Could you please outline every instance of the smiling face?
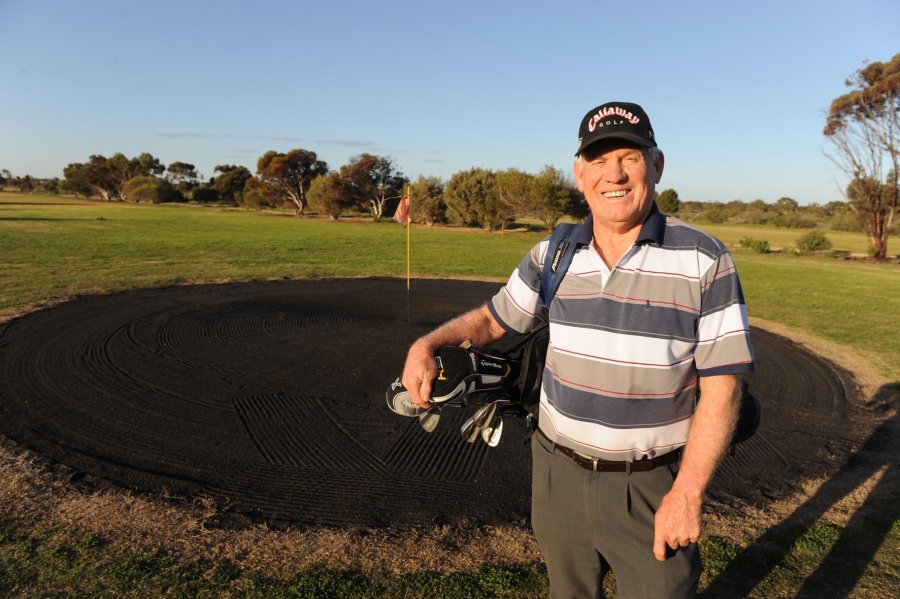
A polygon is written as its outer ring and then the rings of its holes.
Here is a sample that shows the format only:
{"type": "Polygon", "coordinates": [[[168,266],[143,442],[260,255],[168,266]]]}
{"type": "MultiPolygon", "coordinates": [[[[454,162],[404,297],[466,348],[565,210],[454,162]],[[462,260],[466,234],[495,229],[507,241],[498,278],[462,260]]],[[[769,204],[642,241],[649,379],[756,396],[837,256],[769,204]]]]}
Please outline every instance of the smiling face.
{"type": "Polygon", "coordinates": [[[652,205],[655,186],[661,179],[664,163],[662,151],[651,152],[627,141],[615,139],[595,143],[587,148],[574,163],[575,179],[579,190],[583,193],[593,215],[595,224],[617,233],[623,233],[641,227],[652,205]]]}

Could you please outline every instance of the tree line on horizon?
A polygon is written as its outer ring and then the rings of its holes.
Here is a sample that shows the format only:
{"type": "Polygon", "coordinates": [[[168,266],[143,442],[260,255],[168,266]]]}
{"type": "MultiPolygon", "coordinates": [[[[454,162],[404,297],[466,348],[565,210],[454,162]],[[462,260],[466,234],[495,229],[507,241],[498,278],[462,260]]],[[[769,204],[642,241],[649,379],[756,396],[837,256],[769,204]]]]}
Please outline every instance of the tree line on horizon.
{"type": "MultiPolygon", "coordinates": [[[[158,203],[187,201],[241,206],[254,209],[287,208],[299,215],[312,213],[336,219],[346,214],[368,214],[377,220],[393,210],[402,195],[411,194],[411,216],[414,223],[467,226],[498,230],[522,218],[536,219],[549,229],[565,216],[582,220],[589,212],[581,194],[562,172],[549,166],[534,175],[515,169],[496,171],[475,167],[453,174],[447,182],[436,176],[422,176],[411,182],[386,158],[365,154],[355,157],[337,171],[331,171],[311,150],[295,149],[286,153],[266,152],[258,161],[256,177],[244,166],[216,165],[216,175],[204,182],[192,164],[177,161],[166,166],[148,153],[129,159],[120,153],[108,158],[94,154],[88,163],[72,163],[66,167],[64,180],[30,179],[31,184],[0,169],[0,186],[6,183],[25,191],[66,192],[104,200],[158,203]]],[[[769,204],[760,198],[749,202],[735,199],[728,202],[681,200],[676,189],[658,191],[655,198],[662,212],[693,222],[717,224],[749,224],[801,229],[822,227],[838,231],[862,232],[862,223],[851,202],[832,201],[825,204],[802,205],[788,196],[769,204]]]]}
{"type": "MultiPolygon", "coordinates": [[[[336,218],[349,213],[369,213],[378,221],[408,192],[414,198],[409,208],[413,221],[431,225],[439,223],[501,229],[520,218],[536,219],[549,229],[565,216],[580,218],[588,213],[583,198],[566,175],[549,165],[534,175],[514,168],[500,171],[474,167],[454,174],[445,182],[438,177],[422,176],[412,183],[389,158],[363,153],[334,171],[312,151],[298,148],[284,153],[270,150],[258,159],[255,175],[241,165],[216,165],[216,175],[204,182],[191,163],[174,162],[166,166],[147,152],[131,159],[120,153],[109,157],[93,154],[86,163],[71,163],[63,170],[64,180],[12,176],[8,170],[0,170],[0,189],[7,183],[24,191],[67,192],[108,200],[159,202],[222,202],[256,208],[289,206],[299,215],[310,210],[336,218]]],[[[662,211],[700,222],[762,224],[799,228],[826,226],[839,230],[864,230],[869,237],[875,258],[885,258],[900,194],[900,52],[885,62],[869,62],[844,81],[850,90],[832,101],[823,131],[835,151],[828,157],[847,175],[846,201],[802,206],[787,196],[770,205],[760,199],[749,202],[681,202],[675,189],[662,190],[656,197],[662,211]]]]}
{"type": "Polygon", "coordinates": [[[40,181],[29,178],[19,178],[11,182],[24,191],[35,189],[49,193],[67,192],[108,201],[163,203],[175,202],[222,203],[253,208],[290,208],[299,216],[311,211],[337,219],[344,215],[367,213],[377,220],[394,210],[404,194],[412,195],[411,214],[414,221],[428,225],[445,224],[482,227],[491,230],[501,229],[518,219],[534,218],[550,229],[564,216],[583,217],[588,213],[580,193],[560,170],[547,166],[534,175],[514,168],[500,171],[473,168],[455,173],[446,183],[440,177],[422,176],[411,182],[390,158],[366,153],[356,156],[337,170],[332,170],[311,150],[296,148],[285,153],[269,150],[258,159],[255,175],[241,165],[216,165],[214,176],[204,181],[192,164],[179,161],[166,165],[148,152],[131,158],[119,153],[112,156],[92,155],[85,163],[71,163],[63,170],[64,178],[40,181]]]}

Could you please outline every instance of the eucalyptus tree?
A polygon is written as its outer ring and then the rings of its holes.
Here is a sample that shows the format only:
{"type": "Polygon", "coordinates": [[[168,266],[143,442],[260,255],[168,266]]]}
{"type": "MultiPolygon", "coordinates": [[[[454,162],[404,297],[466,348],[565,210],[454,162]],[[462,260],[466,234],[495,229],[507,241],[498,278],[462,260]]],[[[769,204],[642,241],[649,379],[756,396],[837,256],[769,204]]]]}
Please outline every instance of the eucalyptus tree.
{"type": "Polygon", "coordinates": [[[277,200],[285,201],[293,205],[296,215],[302,214],[308,205],[306,194],[313,179],[326,174],[328,170],[327,164],[323,161],[319,160],[315,152],[303,149],[293,149],[286,153],[271,151],[266,152],[257,162],[257,174],[261,188],[264,194],[277,200]]]}
{"type": "Polygon", "coordinates": [[[855,72],[845,83],[851,90],[833,100],[826,118],[826,123],[823,133],[832,143],[834,153],[829,156],[849,179],[846,194],[862,225],[869,236],[876,258],[886,258],[888,241],[900,197],[898,175],[900,169],[900,52],[886,62],[872,62],[855,72]]]}

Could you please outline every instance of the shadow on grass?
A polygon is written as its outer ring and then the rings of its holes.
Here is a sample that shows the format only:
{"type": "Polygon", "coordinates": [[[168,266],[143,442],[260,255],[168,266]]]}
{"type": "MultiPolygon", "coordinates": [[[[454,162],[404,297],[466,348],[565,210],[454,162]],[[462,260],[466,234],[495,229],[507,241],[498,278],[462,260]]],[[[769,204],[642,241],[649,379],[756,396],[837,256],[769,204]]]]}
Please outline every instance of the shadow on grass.
{"type": "MultiPolygon", "coordinates": [[[[897,499],[900,488],[900,412],[877,427],[858,451],[848,458],[837,474],[823,484],[816,493],[779,524],[770,528],[751,545],[738,553],[726,568],[717,575],[703,591],[702,597],[746,597],[771,573],[777,569],[810,528],[815,526],[824,513],[851,493],[872,476],[882,471],[881,479],[869,493],[864,503],[841,529],[837,539],[814,572],[804,579],[797,592],[798,597],[846,597],[854,589],[900,515],[900,503],[897,499]]],[[[896,396],[898,385],[886,385],[878,395],[882,398],[896,396]]]]}
{"type": "Polygon", "coordinates": [[[56,222],[79,221],[89,221],[100,220],[93,218],[69,218],[47,217],[0,217],[0,221],[17,222],[56,222]]]}

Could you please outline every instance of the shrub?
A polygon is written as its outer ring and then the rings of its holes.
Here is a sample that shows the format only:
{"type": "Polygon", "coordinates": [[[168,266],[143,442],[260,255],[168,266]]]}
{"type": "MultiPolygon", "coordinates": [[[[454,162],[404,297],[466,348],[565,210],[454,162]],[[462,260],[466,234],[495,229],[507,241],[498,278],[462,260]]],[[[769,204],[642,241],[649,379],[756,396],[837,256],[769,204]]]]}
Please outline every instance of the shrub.
{"type": "Polygon", "coordinates": [[[245,207],[253,209],[258,211],[269,206],[268,201],[259,190],[254,188],[245,190],[240,200],[240,204],[245,207]]]}
{"type": "Polygon", "coordinates": [[[155,176],[138,176],[129,180],[124,184],[122,189],[123,197],[130,201],[139,202],[161,203],[174,202],[184,202],[185,198],[182,193],[175,188],[169,181],[155,176]]]}
{"type": "Polygon", "coordinates": [[[328,215],[331,219],[335,220],[354,208],[358,196],[353,191],[352,184],[336,171],[327,175],[315,177],[312,182],[307,193],[307,198],[310,208],[317,213],[328,215]]]}
{"type": "Polygon", "coordinates": [[[198,187],[193,190],[192,196],[192,200],[202,203],[216,202],[220,200],[219,192],[214,187],[198,187]]]}
{"type": "Polygon", "coordinates": [[[185,196],[169,182],[163,179],[161,183],[159,183],[156,190],[157,194],[157,198],[153,203],[181,202],[185,202],[186,200],[185,196]]]}
{"type": "Polygon", "coordinates": [[[819,251],[826,251],[832,248],[832,242],[827,238],[825,234],[818,230],[814,230],[803,235],[797,239],[797,252],[804,255],[819,251]]]}
{"type": "Polygon", "coordinates": [[[836,214],[830,219],[829,224],[830,230],[837,231],[860,232],[864,229],[861,227],[857,214],[850,212],[846,212],[844,213],[836,214]]]}
{"type": "Polygon", "coordinates": [[[678,213],[681,203],[677,192],[673,189],[665,189],[657,195],[657,203],[660,210],[661,211],[666,214],[674,214],[678,213]]]}
{"type": "Polygon", "coordinates": [[[728,216],[724,209],[716,206],[712,206],[702,211],[698,216],[698,220],[714,224],[722,224],[728,221],[728,216]]]}
{"type": "Polygon", "coordinates": [[[769,253],[770,250],[768,240],[759,240],[745,237],[740,240],[741,246],[752,249],[754,252],[762,254],[769,253]]]}
{"type": "Polygon", "coordinates": [[[731,221],[736,224],[750,224],[763,225],[767,224],[777,216],[766,211],[755,208],[749,208],[738,213],[731,221]]]}
{"type": "Polygon", "coordinates": [[[818,225],[814,220],[802,216],[798,213],[788,213],[786,214],[780,214],[771,221],[771,223],[778,227],[789,228],[814,228],[818,225]]]}

